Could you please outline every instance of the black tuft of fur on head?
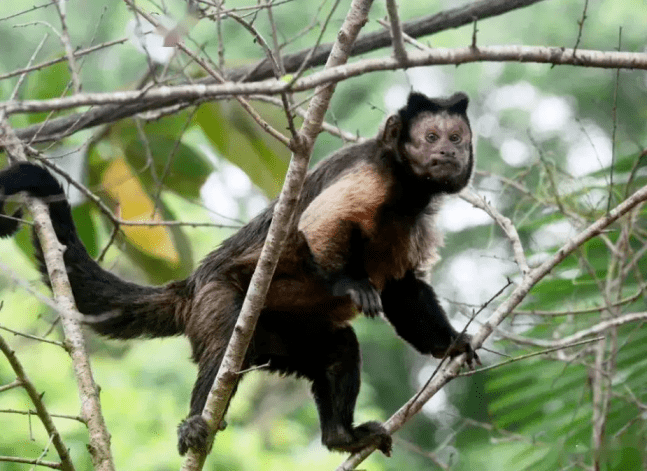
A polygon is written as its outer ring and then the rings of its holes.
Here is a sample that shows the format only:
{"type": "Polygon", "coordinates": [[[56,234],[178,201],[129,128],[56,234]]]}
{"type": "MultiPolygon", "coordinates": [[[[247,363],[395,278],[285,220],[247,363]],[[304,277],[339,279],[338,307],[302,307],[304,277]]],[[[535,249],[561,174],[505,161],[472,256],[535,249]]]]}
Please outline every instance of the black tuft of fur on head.
{"type": "Polygon", "coordinates": [[[459,92],[447,98],[430,98],[419,92],[411,92],[408,98],[406,106],[400,109],[398,112],[402,125],[402,131],[399,138],[400,143],[408,141],[411,138],[409,133],[412,120],[419,116],[423,112],[429,112],[433,114],[437,114],[445,112],[451,115],[458,115],[464,118],[469,127],[469,121],[466,112],[469,101],[468,97],[464,92],[459,92]]]}

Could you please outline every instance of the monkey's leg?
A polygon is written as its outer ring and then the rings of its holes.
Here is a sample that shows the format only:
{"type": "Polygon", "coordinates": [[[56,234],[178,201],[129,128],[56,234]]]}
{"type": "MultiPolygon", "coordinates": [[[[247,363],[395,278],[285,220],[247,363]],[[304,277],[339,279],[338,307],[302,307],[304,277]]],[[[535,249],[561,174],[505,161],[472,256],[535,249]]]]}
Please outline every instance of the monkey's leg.
{"type": "Polygon", "coordinates": [[[379,422],[368,422],[355,427],[353,423],[354,410],[360,386],[360,353],[357,338],[351,327],[337,327],[326,321],[318,322],[311,317],[303,318],[304,314],[288,315],[277,313],[268,314],[260,317],[255,336],[256,363],[269,363],[269,369],[289,374],[294,373],[312,380],[312,389],[320,418],[323,444],[330,449],[340,451],[355,452],[369,445],[375,445],[386,454],[390,455],[391,445],[391,437],[379,422]]]}
{"type": "Polygon", "coordinates": [[[322,442],[330,449],[354,453],[369,445],[376,445],[385,455],[390,456],[392,443],[391,437],[379,422],[367,422],[356,427],[353,426],[353,416],[360,385],[360,355],[357,337],[350,326],[330,333],[328,351],[322,352],[325,356],[319,371],[314,375],[312,389],[319,413],[322,432],[322,442]]]}
{"type": "MultiPolygon", "coordinates": [[[[178,427],[178,451],[183,456],[190,448],[206,452],[210,446],[208,442],[209,428],[201,414],[223,358],[230,338],[234,329],[242,303],[242,295],[236,293],[232,288],[225,285],[214,284],[207,286],[196,296],[197,300],[193,309],[193,323],[188,326],[192,333],[191,338],[193,350],[193,358],[198,364],[198,376],[193,388],[190,405],[190,411],[188,416],[178,427]]],[[[220,425],[221,430],[226,425],[223,419],[220,425]]],[[[248,364],[248,354],[243,364],[248,364]]],[[[236,387],[232,393],[232,398],[235,393],[236,387]]]]}
{"type": "MultiPolygon", "coordinates": [[[[209,432],[209,428],[206,422],[201,415],[208,395],[221,363],[224,355],[224,349],[212,358],[199,366],[199,374],[193,389],[189,415],[178,427],[178,450],[180,455],[184,455],[190,448],[200,451],[207,452],[210,444],[208,442],[209,432]]],[[[222,430],[226,424],[224,420],[219,424],[222,430]]],[[[237,391],[235,387],[232,396],[237,391]]]]}
{"type": "Polygon", "coordinates": [[[402,279],[388,281],[382,292],[381,297],[385,315],[400,336],[422,353],[441,358],[447,353],[451,356],[467,353],[470,366],[474,363],[480,364],[478,356],[472,349],[470,335],[458,333],[450,324],[444,311],[440,305],[431,286],[416,277],[413,271],[409,271],[402,279]]]}

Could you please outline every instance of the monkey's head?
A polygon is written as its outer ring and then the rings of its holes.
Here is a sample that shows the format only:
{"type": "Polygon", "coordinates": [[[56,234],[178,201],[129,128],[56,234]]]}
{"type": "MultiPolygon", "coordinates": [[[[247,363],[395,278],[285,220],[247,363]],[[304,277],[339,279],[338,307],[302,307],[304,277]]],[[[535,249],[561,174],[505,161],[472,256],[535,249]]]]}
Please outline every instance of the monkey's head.
{"type": "Polygon", "coordinates": [[[446,99],[431,99],[422,94],[413,92],[409,96],[407,103],[398,113],[387,120],[386,129],[389,130],[389,122],[392,118],[390,136],[397,136],[397,153],[399,161],[406,171],[418,181],[428,185],[429,191],[447,193],[456,193],[467,185],[471,176],[473,165],[472,134],[466,111],[469,98],[463,93],[457,93],[446,99]]]}

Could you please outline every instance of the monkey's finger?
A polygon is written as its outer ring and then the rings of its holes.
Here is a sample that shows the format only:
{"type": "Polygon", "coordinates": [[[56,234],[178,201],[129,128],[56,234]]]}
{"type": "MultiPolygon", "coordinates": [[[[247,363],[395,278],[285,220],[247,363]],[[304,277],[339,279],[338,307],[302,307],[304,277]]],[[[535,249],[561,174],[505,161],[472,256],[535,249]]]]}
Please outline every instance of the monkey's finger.
{"type": "Polygon", "coordinates": [[[372,317],[374,317],[380,314],[383,310],[383,309],[380,297],[376,290],[373,290],[371,298],[371,305],[372,317]]]}
{"type": "Polygon", "coordinates": [[[371,289],[364,291],[363,301],[364,305],[364,313],[369,317],[374,317],[376,313],[375,312],[375,304],[371,289]]]}
{"type": "Polygon", "coordinates": [[[361,297],[360,292],[354,289],[350,289],[345,293],[350,296],[352,303],[356,306],[359,311],[363,311],[363,306],[361,297]]]}

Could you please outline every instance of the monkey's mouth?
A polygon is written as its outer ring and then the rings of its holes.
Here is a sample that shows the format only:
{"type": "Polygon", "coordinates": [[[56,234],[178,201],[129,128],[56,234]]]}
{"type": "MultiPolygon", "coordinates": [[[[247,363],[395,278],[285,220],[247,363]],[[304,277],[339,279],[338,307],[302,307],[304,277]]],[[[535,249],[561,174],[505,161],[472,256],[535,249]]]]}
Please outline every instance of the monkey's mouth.
{"type": "Polygon", "coordinates": [[[426,166],[431,169],[431,168],[446,167],[450,167],[458,169],[460,168],[460,164],[455,159],[443,158],[437,158],[431,157],[426,166]]]}
{"type": "Polygon", "coordinates": [[[423,176],[428,180],[439,178],[446,178],[451,176],[460,174],[462,170],[460,163],[452,159],[445,159],[433,158],[423,166],[420,169],[421,176],[423,176]]]}

